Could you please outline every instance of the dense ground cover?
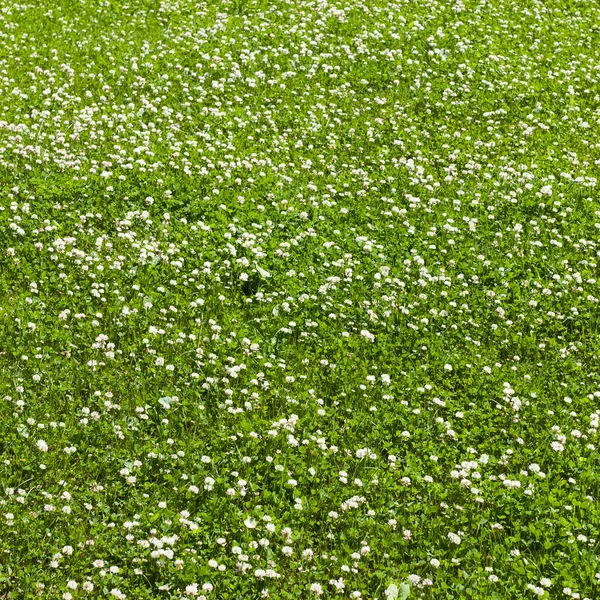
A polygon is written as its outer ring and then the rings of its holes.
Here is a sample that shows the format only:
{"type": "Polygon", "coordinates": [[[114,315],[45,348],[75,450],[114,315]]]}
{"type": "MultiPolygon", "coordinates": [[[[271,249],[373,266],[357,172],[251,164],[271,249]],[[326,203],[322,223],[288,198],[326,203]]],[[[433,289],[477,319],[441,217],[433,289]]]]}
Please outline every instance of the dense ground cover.
{"type": "Polygon", "coordinates": [[[0,596],[4,598],[311,598],[447,598],[600,597],[598,435],[600,412],[598,269],[600,214],[597,179],[600,158],[600,5],[586,1],[312,1],[40,2],[0,4],[0,596]]]}

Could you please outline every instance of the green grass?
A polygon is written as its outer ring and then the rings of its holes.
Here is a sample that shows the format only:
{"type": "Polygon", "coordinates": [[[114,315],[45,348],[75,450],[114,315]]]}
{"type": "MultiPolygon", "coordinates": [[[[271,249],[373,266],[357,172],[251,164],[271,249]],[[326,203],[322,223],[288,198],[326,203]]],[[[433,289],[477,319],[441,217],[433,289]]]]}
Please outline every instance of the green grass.
{"type": "Polygon", "coordinates": [[[600,598],[598,431],[600,419],[599,326],[600,5],[594,2],[474,1],[457,2],[165,1],[100,2],[83,1],[0,5],[0,598],[256,599],[421,597],[443,599],[600,598]]]}

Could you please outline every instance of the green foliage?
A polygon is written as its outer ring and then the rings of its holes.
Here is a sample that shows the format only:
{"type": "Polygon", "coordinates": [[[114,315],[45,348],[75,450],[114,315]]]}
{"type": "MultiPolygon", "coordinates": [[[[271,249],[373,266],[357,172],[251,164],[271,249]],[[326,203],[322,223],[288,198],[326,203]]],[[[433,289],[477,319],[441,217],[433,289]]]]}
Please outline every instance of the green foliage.
{"type": "Polygon", "coordinates": [[[598,306],[600,9],[595,2],[472,0],[450,2],[313,0],[68,2],[40,2],[0,6],[0,478],[0,598],[254,599],[359,598],[598,598],[600,355],[598,306]]]}

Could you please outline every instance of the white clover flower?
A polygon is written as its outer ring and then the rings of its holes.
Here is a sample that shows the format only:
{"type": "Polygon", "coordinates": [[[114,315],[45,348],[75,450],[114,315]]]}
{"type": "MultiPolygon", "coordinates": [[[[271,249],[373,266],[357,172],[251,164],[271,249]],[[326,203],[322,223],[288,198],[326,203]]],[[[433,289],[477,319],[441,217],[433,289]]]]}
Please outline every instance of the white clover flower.
{"type": "Polygon", "coordinates": [[[198,595],[199,591],[198,584],[196,583],[192,583],[194,584],[188,584],[185,589],[185,591],[186,595],[190,596],[194,596],[198,595]]]}
{"type": "Polygon", "coordinates": [[[375,340],[375,335],[368,331],[363,329],[362,331],[361,329],[360,335],[366,339],[371,342],[374,342],[375,340]]]}
{"type": "Polygon", "coordinates": [[[448,539],[453,543],[457,545],[461,543],[461,539],[459,535],[455,534],[456,533],[449,532],[447,535],[448,539]]]}

